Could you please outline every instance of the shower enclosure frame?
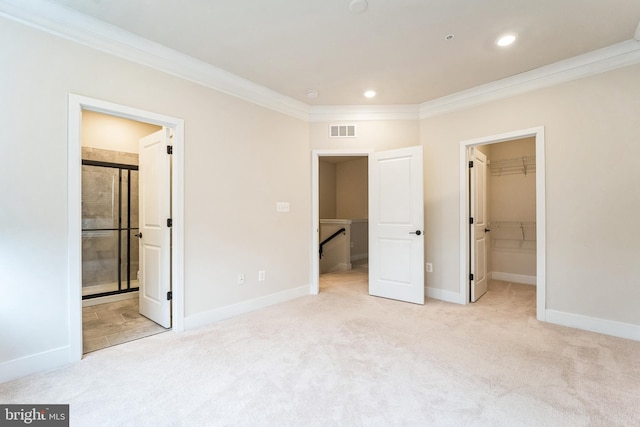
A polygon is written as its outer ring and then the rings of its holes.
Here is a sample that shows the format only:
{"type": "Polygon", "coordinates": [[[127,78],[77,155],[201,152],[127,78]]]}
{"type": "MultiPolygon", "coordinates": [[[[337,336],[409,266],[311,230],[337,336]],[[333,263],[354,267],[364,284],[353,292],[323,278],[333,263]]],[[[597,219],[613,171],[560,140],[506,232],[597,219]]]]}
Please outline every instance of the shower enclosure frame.
{"type": "Polygon", "coordinates": [[[138,171],[139,167],[134,165],[83,159],[82,160],[82,166],[91,166],[118,169],[118,228],[82,228],[82,232],[89,231],[97,231],[118,232],[117,255],[117,278],[118,290],[94,293],[86,295],[82,295],[82,300],[86,300],[96,298],[133,292],[138,291],[139,287],[131,287],[131,231],[139,231],[139,227],[131,227],[131,171],[138,171]],[[127,221],[126,228],[123,228],[122,219],[122,203],[123,171],[126,171],[127,177],[127,221]],[[126,230],[126,288],[123,290],[122,271],[122,243],[123,239],[122,235],[126,230]]]}

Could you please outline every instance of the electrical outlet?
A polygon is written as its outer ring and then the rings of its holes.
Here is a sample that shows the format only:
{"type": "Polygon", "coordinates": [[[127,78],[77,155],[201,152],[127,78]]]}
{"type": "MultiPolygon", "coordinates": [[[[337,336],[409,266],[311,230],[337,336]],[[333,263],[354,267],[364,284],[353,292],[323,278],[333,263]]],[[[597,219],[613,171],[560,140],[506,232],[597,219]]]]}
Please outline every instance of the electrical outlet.
{"type": "Polygon", "coordinates": [[[266,274],[265,270],[261,270],[259,271],[258,272],[258,281],[265,281],[266,279],[266,274]]]}
{"type": "Polygon", "coordinates": [[[426,263],[426,272],[430,273],[433,272],[433,264],[431,263],[426,263]]]}
{"type": "Polygon", "coordinates": [[[244,273],[239,273],[237,277],[237,283],[240,285],[245,284],[245,277],[244,273]]]}

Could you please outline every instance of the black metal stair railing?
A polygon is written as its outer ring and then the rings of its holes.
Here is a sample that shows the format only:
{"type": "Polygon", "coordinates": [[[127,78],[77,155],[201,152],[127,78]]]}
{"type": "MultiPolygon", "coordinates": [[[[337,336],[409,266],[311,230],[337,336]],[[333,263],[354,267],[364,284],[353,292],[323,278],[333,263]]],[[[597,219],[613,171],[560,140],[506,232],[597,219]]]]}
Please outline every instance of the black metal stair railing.
{"type": "Polygon", "coordinates": [[[343,233],[347,232],[345,228],[341,228],[320,243],[319,248],[319,255],[321,259],[323,256],[323,246],[330,241],[342,233],[343,233]]]}

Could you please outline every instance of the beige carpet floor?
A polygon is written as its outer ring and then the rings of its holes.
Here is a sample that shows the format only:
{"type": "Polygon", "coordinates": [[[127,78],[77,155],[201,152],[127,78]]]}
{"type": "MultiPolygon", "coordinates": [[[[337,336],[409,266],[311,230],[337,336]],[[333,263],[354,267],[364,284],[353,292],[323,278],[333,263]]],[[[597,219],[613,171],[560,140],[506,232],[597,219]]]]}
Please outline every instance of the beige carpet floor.
{"type": "Polygon", "coordinates": [[[304,297],[181,334],[169,332],[90,353],[79,364],[0,385],[0,403],[70,403],[72,426],[553,426],[640,426],[640,343],[543,323],[534,320],[533,286],[493,282],[488,293],[476,304],[464,306],[429,300],[422,306],[367,296],[363,271],[323,276],[321,295],[304,297]]]}

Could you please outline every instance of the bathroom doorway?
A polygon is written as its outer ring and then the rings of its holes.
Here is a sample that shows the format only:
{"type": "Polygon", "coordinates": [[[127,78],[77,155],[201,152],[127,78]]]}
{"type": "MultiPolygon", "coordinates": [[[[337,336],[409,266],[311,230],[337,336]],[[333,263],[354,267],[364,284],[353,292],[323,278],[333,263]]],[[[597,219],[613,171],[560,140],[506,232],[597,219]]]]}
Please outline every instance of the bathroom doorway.
{"type": "Polygon", "coordinates": [[[82,281],[83,321],[83,353],[89,352],[163,332],[167,330],[141,314],[139,308],[139,285],[140,271],[139,238],[141,234],[139,226],[139,142],[143,137],[162,130],[160,126],[91,111],[82,111],[82,281]]]}
{"type": "MultiPolygon", "coordinates": [[[[161,264],[170,287],[160,298],[167,297],[167,326],[178,332],[184,331],[183,286],[183,261],[184,257],[183,216],[184,198],[183,194],[184,168],[183,150],[184,124],[182,120],[103,101],[74,95],[69,95],[69,250],[70,258],[69,273],[70,293],[78,296],[78,305],[70,300],[70,330],[72,351],[80,359],[82,354],[91,348],[83,347],[83,332],[91,330],[90,324],[99,318],[115,320],[121,325],[133,320],[139,313],[135,287],[137,279],[153,275],[138,274],[138,270],[143,270],[135,249],[141,237],[140,228],[149,224],[137,223],[135,196],[148,193],[143,189],[139,191],[136,181],[135,150],[122,148],[126,144],[137,145],[141,135],[166,133],[166,144],[161,144],[163,153],[170,156],[166,169],[166,194],[171,194],[165,219],[164,212],[162,222],[169,237],[168,246],[172,253],[161,264]],[[146,130],[133,137],[125,137],[112,122],[108,132],[102,133],[115,145],[108,147],[85,147],[98,144],[89,143],[83,138],[91,127],[83,118],[100,115],[112,121],[119,120],[146,130]],[[103,167],[99,173],[108,177],[105,191],[97,191],[83,185],[82,168],[103,167]],[[98,245],[100,249],[91,262],[83,264],[84,259],[91,261],[91,256],[83,256],[83,233],[88,240],[100,237],[117,243],[109,248],[98,245]],[[88,215],[82,199],[91,200],[95,204],[107,204],[107,213],[88,215]],[[109,274],[93,276],[94,283],[83,282],[83,276],[92,278],[91,267],[95,268],[101,263],[111,266],[109,274]],[[103,289],[85,289],[96,285],[102,280],[103,289]],[[86,151],[90,151],[93,158],[89,159],[86,151]],[[83,153],[86,161],[82,166],[83,153]],[[112,221],[105,227],[107,220],[112,221]]],[[[113,324],[103,327],[108,344],[116,344],[140,337],[128,331],[121,337],[113,336],[117,329],[113,324]]],[[[144,332],[146,336],[166,329],[154,324],[155,330],[144,332]]],[[[139,175],[138,180],[145,183],[144,177],[139,175]]],[[[92,332],[92,337],[99,336],[98,332],[92,332]]],[[[86,335],[84,341],[90,341],[86,335]]]]}

